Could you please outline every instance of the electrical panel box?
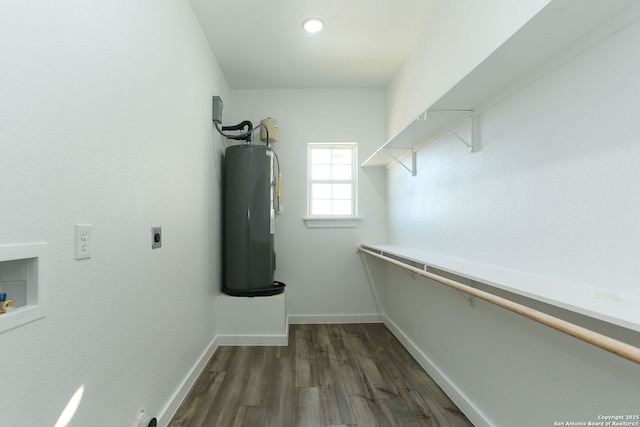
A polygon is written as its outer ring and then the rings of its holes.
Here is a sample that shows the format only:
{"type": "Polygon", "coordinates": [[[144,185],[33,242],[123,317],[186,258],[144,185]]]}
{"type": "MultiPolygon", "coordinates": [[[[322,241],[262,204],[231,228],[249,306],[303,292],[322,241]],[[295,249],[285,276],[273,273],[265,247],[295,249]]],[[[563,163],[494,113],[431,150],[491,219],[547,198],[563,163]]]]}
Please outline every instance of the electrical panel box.
{"type": "Polygon", "coordinates": [[[213,122],[223,123],[222,122],[222,117],[223,103],[222,99],[218,96],[213,96],[212,101],[212,118],[213,122]]]}

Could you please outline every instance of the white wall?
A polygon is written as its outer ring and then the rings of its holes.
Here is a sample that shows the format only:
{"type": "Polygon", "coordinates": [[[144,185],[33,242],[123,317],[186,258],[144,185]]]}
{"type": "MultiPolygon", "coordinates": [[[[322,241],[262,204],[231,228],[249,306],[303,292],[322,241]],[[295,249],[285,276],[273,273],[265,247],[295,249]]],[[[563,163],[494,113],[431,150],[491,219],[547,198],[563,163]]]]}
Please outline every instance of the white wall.
{"type": "Polygon", "coordinates": [[[640,250],[640,231],[634,224],[640,212],[640,199],[636,194],[637,162],[640,154],[635,113],[640,105],[635,80],[640,61],[629,44],[640,37],[633,27],[614,36],[522,90],[510,99],[496,105],[477,116],[479,152],[469,154],[467,148],[453,137],[437,142],[418,154],[418,177],[412,178],[397,167],[389,176],[389,232],[395,244],[413,246],[425,250],[595,286],[602,285],[623,292],[638,295],[640,268],[634,257],[640,250]],[[411,202],[415,209],[404,209],[411,202]]]}
{"type": "Polygon", "coordinates": [[[358,142],[360,152],[371,152],[384,141],[384,92],[379,90],[233,90],[231,101],[233,114],[224,114],[223,122],[231,124],[247,119],[257,125],[261,119],[271,116],[279,121],[280,140],[273,145],[280,160],[282,176],[282,199],[283,213],[276,218],[276,237],[277,269],[274,277],[286,284],[287,310],[293,321],[321,321],[347,316],[356,316],[354,320],[367,318],[377,313],[364,272],[355,249],[365,237],[374,241],[384,239],[385,176],[383,171],[359,170],[359,214],[363,218],[358,228],[306,229],[302,219],[306,214],[307,142],[358,142]]]}
{"type": "Polygon", "coordinates": [[[449,89],[484,59],[551,0],[485,0],[481,1],[469,0],[443,1],[440,11],[426,27],[425,33],[406,62],[387,88],[387,129],[389,137],[395,134],[437,100],[449,89]]]}
{"type": "Polygon", "coordinates": [[[165,0],[123,1],[4,1],[0,3],[0,71],[2,86],[0,101],[0,245],[43,241],[49,244],[49,308],[47,317],[2,334],[0,397],[0,424],[14,426],[53,426],[75,391],[84,385],[84,394],[71,425],[134,425],[139,408],[158,416],[215,335],[213,304],[220,287],[219,189],[214,159],[220,156],[221,139],[214,135],[211,120],[211,94],[226,95],[230,92],[188,3],[165,0]],[[74,261],[74,223],[93,224],[93,258],[74,261]],[[163,248],[151,251],[151,226],[163,227],[163,248]]]}
{"type": "MultiPolygon", "coordinates": [[[[636,258],[640,250],[640,198],[637,187],[640,152],[638,116],[640,102],[637,80],[640,68],[636,47],[640,41],[640,23],[635,22],[478,115],[479,151],[472,154],[455,138],[445,138],[418,153],[418,176],[413,177],[400,167],[390,169],[388,179],[388,208],[390,243],[617,291],[627,298],[640,298],[640,268],[636,258]]],[[[473,308],[457,293],[389,268],[387,279],[379,282],[387,316],[453,394],[479,425],[506,426],[552,426],[554,421],[597,421],[598,414],[637,414],[640,397],[640,366],[482,302],[473,308]]],[[[563,316],[639,346],[640,334],[561,312],[563,316]]]]}

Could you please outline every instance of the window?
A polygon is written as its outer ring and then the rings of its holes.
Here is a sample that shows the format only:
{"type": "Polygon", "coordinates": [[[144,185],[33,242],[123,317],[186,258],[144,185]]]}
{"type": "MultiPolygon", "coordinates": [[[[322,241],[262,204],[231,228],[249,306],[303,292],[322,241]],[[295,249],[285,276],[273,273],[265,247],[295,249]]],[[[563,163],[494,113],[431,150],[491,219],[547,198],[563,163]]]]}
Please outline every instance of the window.
{"type": "Polygon", "coordinates": [[[309,217],[355,217],[357,213],[357,143],[308,143],[308,211],[309,217]]]}

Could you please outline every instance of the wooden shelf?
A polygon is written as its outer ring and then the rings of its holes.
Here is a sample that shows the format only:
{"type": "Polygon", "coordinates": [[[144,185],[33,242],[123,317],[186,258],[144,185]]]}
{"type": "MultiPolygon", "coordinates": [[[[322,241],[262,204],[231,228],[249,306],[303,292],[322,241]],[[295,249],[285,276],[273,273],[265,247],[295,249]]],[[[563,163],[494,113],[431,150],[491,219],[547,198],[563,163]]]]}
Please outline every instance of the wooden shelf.
{"type": "Polygon", "coordinates": [[[636,331],[640,331],[640,296],[624,294],[613,291],[509,269],[403,247],[386,245],[363,245],[362,247],[415,266],[426,266],[440,270],[522,296],[636,331]]]}
{"type": "MultiPolygon", "coordinates": [[[[548,69],[564,61],[579,49],[584,48],[612,32],[621,24],[616,20],[616,26],[606,25],[610,20],[635,4],[634,0],[552,0],[523,26],[445,94],[413,121],[379,148],[362,163],[360,167],[385,167],[399,161],[415,175],[415,152],[430,142],[435,141],[491,101],[514,91],[548,69]],[[407,166],[405,158],[414,153],[412,167],[407,166]],[[434,113],[433,117],[423,120],[426,113],[434,113]]],[[[473,152],[474,148],[473,140],[468,138],[473,152]]],[[[638,14],[635,6],[633,15],[638,14]]]]}
{"type": "MultiPolygon", "coordinates": [[[[416,174],[415,155],[411,166],[406,165],[402,160],[409,155],[414,154],[424,145],[451,132],[455,133],[455,129],[465,122],[472,120],[473,111],[469,110],[445,109],[440,110],[431,109],[424,112],[401,131],[382,146],[361,164],[361,167],[384,167],[393,162],[399,162],[414,175],[416,174]]],[[[456,132],[456,136],[472,151],[473,147],[472,135],[459,136],[456,132]]]]}

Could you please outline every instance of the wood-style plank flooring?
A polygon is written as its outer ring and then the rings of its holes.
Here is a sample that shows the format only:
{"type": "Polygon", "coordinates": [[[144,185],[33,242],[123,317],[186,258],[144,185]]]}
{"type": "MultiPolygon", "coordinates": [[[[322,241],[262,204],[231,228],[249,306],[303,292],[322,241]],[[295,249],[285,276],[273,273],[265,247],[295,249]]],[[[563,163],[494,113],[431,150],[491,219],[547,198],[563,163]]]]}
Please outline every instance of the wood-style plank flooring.
{"type": "Polygon", "coordinates": [[[364,427],[473,426],[383,324],[343,324],[339,325],[290,325],[288,347],[219,347],[170,423],[169,427],[193,426],[240,427],[309,427],[350,426],[364,427]]]}

